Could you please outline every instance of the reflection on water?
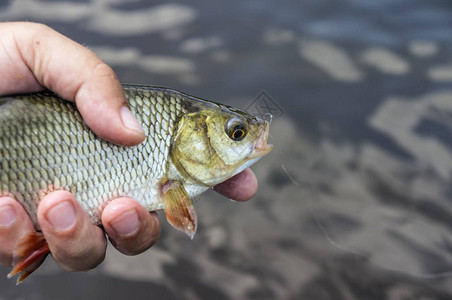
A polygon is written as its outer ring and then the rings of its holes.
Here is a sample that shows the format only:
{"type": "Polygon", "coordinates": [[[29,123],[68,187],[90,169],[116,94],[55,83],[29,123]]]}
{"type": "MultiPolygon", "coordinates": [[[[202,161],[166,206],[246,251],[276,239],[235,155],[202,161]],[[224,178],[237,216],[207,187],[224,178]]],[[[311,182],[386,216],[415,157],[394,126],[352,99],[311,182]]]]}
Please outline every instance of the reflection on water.
{"type": "Polygon", "coordinates": [[[218,3],[203,1],[172,4],[142,1],[37,1],[27,0],[4,3],[0,15],[1,20],[34,20],[47,23],[72,38],[87,45],[114,68],[123,82],[144,83],[173,87],[201,97],[219,101],[259,113],[271,106],[273,119],[270,139],[276,149],[254,168],[261,184],[255,200],[242,204],[232,203],[212,193],[205,194],[196,204],[201,225],[194,242],[165,226],[159,243],[151,250],[137,257],[126,257],[109,248],[105,263],[88,274],[64,273],[50,260],[19,289],[6,279],[0,281],[0,299],[98,298],[121,299],[132,295],[177,298],[387,299],[449,299],[452,295],[452,188],[450,184],[452,175],[452,68],[450,36],[452,9],[448,1],[397,0],[385,1],[357,0],[339,1],[241,1],[218,3]]]}

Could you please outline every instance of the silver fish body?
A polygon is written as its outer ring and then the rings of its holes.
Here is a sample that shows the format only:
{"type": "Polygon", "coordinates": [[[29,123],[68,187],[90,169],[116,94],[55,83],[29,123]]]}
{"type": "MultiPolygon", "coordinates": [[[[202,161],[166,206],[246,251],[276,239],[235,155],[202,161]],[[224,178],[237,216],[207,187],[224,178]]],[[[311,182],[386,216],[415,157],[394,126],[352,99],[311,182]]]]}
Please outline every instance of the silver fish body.
{"type": "Polygon", "coordinates": [[[163,205],[158,196],[157,182],[166,175],[169,168],[169,152],[172,140],[178,121],[192,103],[197,100],[179,92],[168,89],[125,87],[125,93],[132,111],[145,130],[147,138],[140,146],[124,147],[99,139],[86,125],[73,103],[64,101],[53,93],[47,92],[0,98],[0,191],[4,194],[10,194],[23,204],[37,226],[36,212],[39,199],[46,193],[53,190],[63,189],[72,192],[97,225],[99,222],[99,212],[109,199],[121,196],[128,196],[134,198],[150,211],[162,209],[163,205]]]}

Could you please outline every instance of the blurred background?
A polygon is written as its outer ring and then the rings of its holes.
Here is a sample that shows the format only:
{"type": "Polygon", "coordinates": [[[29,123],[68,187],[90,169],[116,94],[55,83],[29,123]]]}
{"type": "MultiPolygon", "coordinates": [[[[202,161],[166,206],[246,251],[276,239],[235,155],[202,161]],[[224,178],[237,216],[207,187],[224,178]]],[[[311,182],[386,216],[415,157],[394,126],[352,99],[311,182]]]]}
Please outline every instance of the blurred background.
{"type": "Polygon", "coordinates": [[[260,114],[270,112],[274,115],[270,138],[276,149],[253,168],[260,182],[258,194],[248,203],[235,203],[210,191],[202,195],[196,204],[200,226],[193,242],[183,234],[172,229],[162,217],[163,232],[157,245],[142,255],[127,258],[109,247],[105,263],[87,273],[64,272],[50,259],[22,285],[15,287],[15,280],[6,280],[7,268],[0,267],[0,300],[33,299],[305,299],[452,299],[452,4],[445,0],[320,0],[286,1],[277,0],[185,1],[93,0],[78,1],[23,0],[0,2],[0,21],[34,21],[44,23],[91,49],[114,68],[122,82],[149,84],[174,88],[196,96],[221,102],[260,114]]]}

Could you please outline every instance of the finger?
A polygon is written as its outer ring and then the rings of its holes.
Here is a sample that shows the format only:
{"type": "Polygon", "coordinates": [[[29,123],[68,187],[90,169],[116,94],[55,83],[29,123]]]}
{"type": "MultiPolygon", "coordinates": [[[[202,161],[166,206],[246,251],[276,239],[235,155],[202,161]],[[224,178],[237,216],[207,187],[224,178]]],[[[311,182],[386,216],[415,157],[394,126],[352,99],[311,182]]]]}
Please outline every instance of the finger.
{"type": "Polygon", "coordinates": [[[123,145],[135,145],[144,140],[145,134],[139,123],[131,113],[129,109],[120,83],[112,69],[104,63],[90,50],[62,35],[45,25],[33,23],[2,23],[0,27],[0,36],[2,36],[3,50],[0,46],[0,61],[3,69],[0,74],[9,81],[0,84],[0,93],[20,93],[39,90],[44,87],[53,91],[65,99],[76,102],[77,107],[88,126],[101,138],[123,145]],[[1,51],[6,52],[3,56],[1,51]]]}
{"type": "Polygon", "coordinates": [[[229,198],[238,201],[246,201],[252,198],[257,192],[258,184],[256,177],[252,170],[248,168],[224,182],[217,185],[212,189],[229,198]]]}
{"type": "Polygon", "coordinates": [[[39,223],[44,236],[47,241],[54,260],[63,268],[70,271],[83,271],[91,269],[95,267],[102,262],[105,256],[106,246],[106,240],[103,231],[97,226],[95,226],[88,215],[78,203],[72,194],[66,191],[55,191],[45,196],[41,201],[39,205],[37,214],[39,223]]]}
{"type": "Polygon", "coordinates": [[[150,213],[138,203],[134,200],[129,198],[117,198],[108,204],[104,209],[102,213],[102,222],[112,244],[122,253],[128,255],[135,255],[143,252],[151,247],[158,240],[160,233],[160,220],[155,212],[150,213]]]}
{"type": "Polygon", "coordinates": [[[35,230],[31,221],[28,215],[20,204],[14,199],[10,197],[0,197],[0,264],[6,266],[12,266],[13,262],[13,254],[16,249],[17,243],[23,237],[30,233],[34,232],[35,230]]]}

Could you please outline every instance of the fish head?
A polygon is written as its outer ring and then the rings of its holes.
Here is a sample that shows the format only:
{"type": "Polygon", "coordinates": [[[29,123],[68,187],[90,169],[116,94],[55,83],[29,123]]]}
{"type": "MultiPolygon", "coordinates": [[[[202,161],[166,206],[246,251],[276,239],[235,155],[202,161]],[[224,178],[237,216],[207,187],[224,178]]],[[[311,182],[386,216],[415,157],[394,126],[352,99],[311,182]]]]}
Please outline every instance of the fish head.
{"type": "Polygon", "coordinates": [[[267,144],[270,125],[268,121],[225,105],[217,104],[201,108],[182,117],[171,152],[172,161],[179,171],[191,181],[207,186],[213,186],[231,177],[249,167],[272,150],[272,145],[267,144]]]}

